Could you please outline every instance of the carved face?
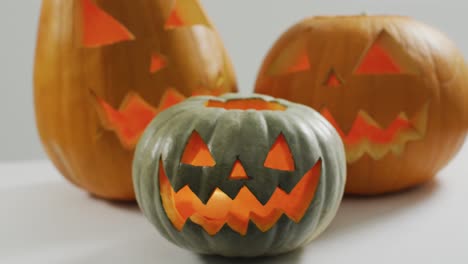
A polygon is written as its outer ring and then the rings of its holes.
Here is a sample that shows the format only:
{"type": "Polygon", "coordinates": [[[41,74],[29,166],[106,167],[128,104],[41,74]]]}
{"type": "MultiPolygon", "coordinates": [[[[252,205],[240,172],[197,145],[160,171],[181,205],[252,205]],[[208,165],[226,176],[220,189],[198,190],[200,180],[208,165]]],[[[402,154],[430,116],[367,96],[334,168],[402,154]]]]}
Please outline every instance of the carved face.
{"type": "Polygon", "coordinates": [[[43,0],[36,56],[35,79],[35,102],[39,132],[47,152],[62,173],[77,185],[100,197],[124,200],[134,200],[134,194],[131,179],[131,164],[134,148],[146,125],[162,110],[192,95],[207,94],[219,94],[236,91],[235,76],[218,34],[197,0],[75,0],[65,1],[43,0]]]}
{"type": "Polygon", "coordinates": [[[257,82],[256,92],[277,96],[310,106],[321,112],[335,127],[345,143],[349,168],[348,192],[368,194],[401,189],[421,182],[431,177],[455,152],[466,126],[458,124],[467,118],[463,100],[466,96],[465,86],[468,76],[461,73],[466,70],[462,57],[449,41],[439,33],[425,26],[406,18],[361,16],[363,17],[322,17],[305,20],[291,29],[277,42],[265,61],[257,82]],[[423,159],[435,161],[429,165],[417,160],[423,159]],[[442,147],[446,152],[441,155],[442,147]]]}
{"type": "MultiPolygon", "coordinates": [[[[333,214],[339,201],[344,177],[344,152],[340,138],[329,124],[317,113],[309,108],[284,101],[276,101],[269,97],[256,96],[245,98],[231,95],[217,99],[208,97],[192,98],[160,114],[150,126],[139,144],[134,164],[134,179],[141,207],[157,227],[165,226],[164,231],[172,233],[166,237],[182,246],[191,248],[196,240],[203,238],[211,241],[191,249],[198,251],[228,255],[262,255],[271,243],[273,233],[290,235],[295,242],[291,245],[301,244],[317,234],[314,225],[323,218],[319,214],[333,214]],[[304,114],[310,117],[302,120],[304,114]],[[157,216],[151,213],[156,209],[157,216]],[[183,236],[188,240],[181,242],[183,236]]],[[[289,246],[284,246],[281,251],[291,250],[289,246]]]]}
{"type": "MultiPolygon", "coordinates": [[[[119,109],[115,109],[111,104],[91,90],[96,102],[96,107],[104,129],[114,131],[124,147],[128,149],[133,149],[144,129],[155,116],[161,111],[184,100],[187,91],[183,89],[176,90],[170,86],[177,86],[176,82],[170,81],[164,84],[155,84],[155,86],[165,85],[166,92],[161,96],[150,95],[148,100],[144,99],[140,94],[132,90],[127,92],[120,105],[119,109]],[[152,105],[156,96],[162,98],[157,105],[152,105]]],[[[177,37],[177,34],[193,34],[198,38],[204,37],[205,45],[211,46],[209,50],[214,50],[213,57],[202,54],[200,62],[214,63],[216,65],[210,65],[214,71],[218,71],[215,84],[210,78],[202,84],[202,80],[189,80],[200,82],[197,87],[192,88],[189,95],[216,95],[228,91],[225,72],[227,65],[223,65],[223,56],[218,49],[216,41],[211,34],[212,27],[196,2],[192,0],[176,0],[170,5],[162,5],[165,21],[163,28],[162,38],[168,38],[177,37]]],[[[82,46],[88,49],[100,48],[105,49],[120,43],[149,41],[141,35],[135,36],[123,23],[117,20],[92,0],[80,0],[82,11],[82,46]]],[[[142,64],[149,67],[137,78],[162,78],[171,71],[179,71],[187,66],[176,66],[178,58],[164,47],[164,43],[160,43],[162,47],[156,48],[148,48],[146,52],[137,51],[133,56],[146,56],[142,64]]],[[[114,68],[128,67],[128,65],[110,63],[107,67],[114,68]]],[[[180,88],[192,86],[185,84],[180,88]]],[[[200,49],[197,53],[204,53],[200,49]]]]}
{"type": "MultiPolygon", "coordinates": [[[[321,173],[321,160],[319,160],[303,175],[299,181],[293,181],[295,169],[294,161],[284,136],[281,134],[273,145],[263,164],[266,171],[277,170],[282,173],[278,186],[265,186],[263,191],[266,193],[259,198],[249,189],[257,189],[260,182],[266,181],[257,177],[248,175],[242,163],[238,158],[232,162],[231,171],[226,178],[220,178],[201,185],[191,179],[186,179],[186,185],[176,192],[172,186],[164,170],[164,166],[160,162],[159,173],[159,182],[161,190],[161,197],[164,208],[172,223],[178,230],[182,230],[188,219],[204,228],[208,234],[215,235],[226,224],[233,230],[242,235],[247,235],[249,221],[253,222],[261,231],[266,232],[274,226],[283,214],[296,223],[301,221],[314,198],[321,173]],[[208,196],[200,197],[194,193],[200,193],[200,188],[209,188],[208,196]],[[223,186],[227,187],[229,195],[222,190],[223,186]],[[292,186],[284,189],[279,186],[292,186]]],[[[216,163],[207,146],[195,130],[187,143],[181,162],[180,177],[193,177],[198,174],[187,173],[187,171],[205,167],[206,169],[215,167],[216,163]]],[[[184,178],[180,182],[184,182],[184,178]]]]}

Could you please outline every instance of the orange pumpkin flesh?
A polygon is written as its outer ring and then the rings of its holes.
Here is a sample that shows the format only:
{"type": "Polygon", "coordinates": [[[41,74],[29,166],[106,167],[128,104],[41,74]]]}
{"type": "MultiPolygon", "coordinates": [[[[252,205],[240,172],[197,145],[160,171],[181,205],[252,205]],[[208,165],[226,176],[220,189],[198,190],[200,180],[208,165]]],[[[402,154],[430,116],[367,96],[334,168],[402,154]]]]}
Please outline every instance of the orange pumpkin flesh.
{"type": "Polygon", "coordinates": [[[294,171],[295,167],[294,160],[290,149],[283,134],[280,135],[275,142],[266,159],[264,165],[265,167],[278,170],[287,171],[294,171]]]}
{"type": "Polygon", "coordinates": [[[194,166],[212,167],[216,164],[208,148],[198,133],[194,132],[190,138],[188,142],[181,160],[182,164],[190,164],[194,166]]]}
{"type": "Polygon", "coordinates": [[[97,103],[96,107],[101,119],[104,128],[115,132],[124,147],[129,149],[133,149],[144,130],[151,121],[156,116],[158,112],[163,111],[168,108],[183,101],[185,97],[173,89],[168,89],[162,97],[159,107],[157,109],[147,103],[145,100],[135,93],[131,92],[126,96],[118,111],[115,109],[102,99],[96,96],[97,103]]]}
{"type": "Polygon", "coordinates": [[[167,59],[163,56],[160,54],[153,54],[151,58],[150,72],[153,73],[155,73],[164,68],[167,66],[167,59]]]}
{"type": "Polygon", "coordinates": [[[274,102],[267,102],[263,100],[257,99],[250,99],[248,100],[231,100],[226,102],[214,101],[208,101],[206,106],[216,108],[223,108],[227,110],[249,110],[247,109],[256,110],[260,110],[281,111],[285,111],[286,107],[278,103],[274,102]]]}
{"type": "MultiPolygon", "coordinates": [[[[160,193],[165,212],[175,228],[181,231],[188,218],[202,227],[203,227],[208,234],[213,235],[217,233],[225,224],[229,225],[232,229],[240,234],[245,235],[247,232],[249,221],[253,221],[259,229],[265,232],[273,226],[284,213],[295,222],[299,222],[302,218],[313,199],[320,178],[321,166],[320,160],[310,171],[306,173],[302,179],[289,194],[288,194],[278,187],[268,202],[263,206],[247,187],[243,187],[234,200],[217,188],[207,203],[203,204],[196,195],[187,186],[175,193],[164,171],[162,163],[160,164],[159,179],[160,193]]],[[[246,179],[245,171],[241,166],[236,164],[230,178],[234,180],[246,179]]]]}
{"type": "Polygon", "coordinates": [[[332,69],[325,83],[325,86],[332,87],[338,87],[342,85],[343,83],[343,81],[338,76],[334,70],[332,69]]]}
{"type": "Polygon", "coordinates": [[[159,111],[193,94],[222,94],[226,92],[236,91],[235,77],[230,63],[217,33],[197,0],[145,0],[141,1],[109,0],[83,0],[65,1],[43,0],[36,53],[35,80],[35,101],[37,125],[41,139],[49,157],[66,178],[97,196],[117,200],[135,200],[131,175],[131,164],[134,146],[146,125],[159,111]],[[163,98],[167,90],[172,89],[181,95],[163,98]],[[181,19],[181,23],[173,23],[172,18],[175,14],[181,19]]]}
{"type": "Polygon", "coordinates": [[[347,193],[369,195],[398,191],[428,181],[456,154],[465,137],[468,121],[468,110],[466,105],[468,76],[467,67],[460,52],[445,36],[429,27],[408,18],[385,16],[352,16],[348,17],[318,17],[304,20],[292,28],[279,39],[265,59],[256,84],[256,92],[271,95],[307,105],[321,112],[337,129],[346,145],[348,165],[347,193]]]}
{"type": "Polygon", "coordinates": [[[116,110],[102,99],[97,97],[99,108],[102,109],[103,115],[102,119],[104,127],[110,130],[114,130],[118,136],[123,145],[128,148],[132,148],[138,139],[141,133],[146,127],[149,122],[156,116],[157,110],[153,107],[145,102],[142,98],[135,94],[131,93],[124,100],[119,110],[116,110]]]}
{"type": "Polygon", "coordinates": [[[238,158],[234,164],[232,171],[229,176],[229,179],[232,180],[247,180],[251,178],[247,175],[247,174],[244,167],[239,159],[238,158]]]}
{"type": "Polygon", "coordinates": [[[385,155],[390,152],[401,155],[407,143],[416,140],[422,140],[426,134],[429,104],[426,104],[412,119],[408,119],[406,115],[402,113],[396,117],[392,123],[387,126],[387,128],[383,128],[365,111],[359,112],[352,127],[347,134],[340,128],[340,126],[328,109],[324,108],[321,113],[335,128],[343,139],[347,153],[347,159],[348,163],[353,163],[366,154],[378,161],[385,155]]]}

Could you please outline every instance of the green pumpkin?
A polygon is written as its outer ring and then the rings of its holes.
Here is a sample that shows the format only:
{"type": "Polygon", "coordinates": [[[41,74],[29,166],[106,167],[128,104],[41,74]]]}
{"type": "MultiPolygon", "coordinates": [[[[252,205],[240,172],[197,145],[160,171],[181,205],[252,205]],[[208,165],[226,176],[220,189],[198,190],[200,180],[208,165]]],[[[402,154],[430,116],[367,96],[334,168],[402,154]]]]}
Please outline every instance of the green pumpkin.
{"type": "Polygon", "coordinates": [[[245,96],[229,94],[219,97],[194,97],[159,114],[145,132],[137,148],[133,165],[133,180],[138,202],[145,215],[156,227],[163,236],[178,246],[200,253],[237,257],[247,257],[282,254],[302,246],[316,238],[329,225],[335,214],[343,196],[346,170],[345,154],[342,141],[332,126],[319,114],[309,107],[262,95],[245,96]]]}

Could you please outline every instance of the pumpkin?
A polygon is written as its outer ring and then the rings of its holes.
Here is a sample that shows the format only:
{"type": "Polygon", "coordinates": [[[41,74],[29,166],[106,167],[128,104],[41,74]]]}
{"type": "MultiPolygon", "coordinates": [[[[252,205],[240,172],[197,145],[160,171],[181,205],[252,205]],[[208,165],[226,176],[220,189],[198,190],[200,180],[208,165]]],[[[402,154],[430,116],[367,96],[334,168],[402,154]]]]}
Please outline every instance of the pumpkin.
{"type": "Polygon", "coordinates": [[[264,61],[257,80],[256,92],[271,95],[307,105],[321,112],[336,128],[344,141],[347,155],[348,171],[347,194],[372,195],[399,191],[429,181],[456,154],[465,138],[468,121],[467,101],[468,91],[468,72],[462,55],[444,35],[428,26],[406,17],[382,16],[362,16],[316,17],[304,20],[291,28],[276,42],[264,61]]]}
{"type": "Polygon", "coordinates": [[[159,114],[146,130],[137,148],[133,165],[133,179],[139,205],[146,216],[167,239],[181,247],[205,254],[213,254],[234,257],[247,257],[282,254],[301,246],[315,238],[327,227],[334,216],[340,203],[344,190],[346,164],[343,143],[334,128],[317,112],[305,106],[260,95],[244,96],[229,94],[221,97],[194,97],[159,114]]]}
{"type": "Polygon", "coordinates": [[[131,177],[131,163],[135,146],[144,129],[159,111],[181,101],[187,96],[205,94],[219,94],[236,91],[235,77],[220,38],[197,0],[143,0],[139,1],[117,0],[69,0],[65,1],[43,0],[38,37],[35,66],[35,107],[38,131],[46,152],[63,175],[72,182],[99,197],[118,200],[135,200],[131,177]]]}

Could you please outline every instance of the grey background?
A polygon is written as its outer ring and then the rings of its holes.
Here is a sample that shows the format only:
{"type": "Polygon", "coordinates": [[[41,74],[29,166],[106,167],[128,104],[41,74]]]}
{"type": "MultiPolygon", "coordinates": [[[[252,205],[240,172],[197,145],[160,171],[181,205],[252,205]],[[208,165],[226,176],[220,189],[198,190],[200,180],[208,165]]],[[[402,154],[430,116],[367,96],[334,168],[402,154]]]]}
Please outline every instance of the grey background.
{"type": "MultiPolygon", "coordinates": [[[[262,59],[277,37],[289,27],[304,17],[316,15],[343,14],[359,14],[365,12],[369,14],[391,14],[408,15],[427,23],[443,31],[458,44],[466,56],[468,52],[468,39],[466,33],[468,2],[460,0],[296,0],[201,0],[220,32],[231,56],[238,75],[241,92],[246,93],[251,91],[262,59]]],[[[32,73],[37,25],[40,9],[40,0],[0,0],[0,85],[2,92],[0,99],[0,160],[24,160],[45,158],[36,131],[34,118],[32,92],[32,73]]]]}

